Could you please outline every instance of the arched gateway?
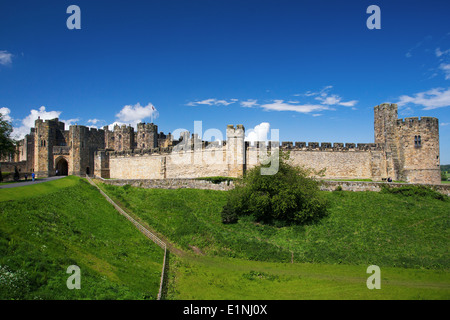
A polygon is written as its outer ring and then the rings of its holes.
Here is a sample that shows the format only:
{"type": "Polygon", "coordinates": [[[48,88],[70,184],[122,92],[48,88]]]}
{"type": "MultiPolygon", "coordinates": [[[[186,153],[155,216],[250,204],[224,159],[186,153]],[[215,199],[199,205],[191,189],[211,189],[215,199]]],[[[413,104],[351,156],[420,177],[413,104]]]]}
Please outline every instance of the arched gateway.
{"type": "Polygon", "coordinates": [[[55,169],[57,170],[57,175],[66,176],[68,175],[68,163],[67,161],[63,156],[56,161],[55,169]]]}

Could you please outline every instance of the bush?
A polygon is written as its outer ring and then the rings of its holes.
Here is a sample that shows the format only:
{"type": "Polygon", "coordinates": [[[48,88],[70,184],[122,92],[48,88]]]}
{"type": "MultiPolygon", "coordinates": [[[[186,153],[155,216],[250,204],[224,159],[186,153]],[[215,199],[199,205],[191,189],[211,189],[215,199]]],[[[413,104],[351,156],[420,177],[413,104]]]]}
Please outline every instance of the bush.
{"type": "Polygon", "coordinates": [[[381,192],[406,196],[419,197],[428,197],[433,199],[437,199],[443,201],[448,201],[448,196],[442,194],[430,188],[425,186],[415,185],[408,185],[400,187],[392,187],[383,183],[382,187],[381,192]]]}
{"type": "Polygon", "coordinates": [[[239,216],[250,216],[254,221],[279,225],[294,224],[301,224],[316,220],[326,215],[327,202],[322,198],[319,192],[319,182],[309,177],[312,172],[303,168],[289,165],[286,160],[289,154],[281,154],[279,164],[279,169],[277,173],[273,175],[261,175],[261,169],[263,165],[258,166],[248,171],[244,178],[236,183],[236,188],[230,191],[227,203],[223,208],[222,213],[222,221],[225,223],[232,223],[237,221],[239,216]]]}

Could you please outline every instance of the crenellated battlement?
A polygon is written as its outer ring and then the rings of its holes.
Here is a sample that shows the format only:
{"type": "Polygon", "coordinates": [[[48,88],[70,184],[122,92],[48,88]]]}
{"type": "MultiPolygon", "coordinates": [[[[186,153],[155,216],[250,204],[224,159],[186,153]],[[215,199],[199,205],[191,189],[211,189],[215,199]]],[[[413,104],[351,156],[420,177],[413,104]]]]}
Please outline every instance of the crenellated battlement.
{"type": "Polygon", "coordinates": [[[192,152],[198,152],[199,150],[211,152],[216,151],[221,151],[225,150],[226,142],[224,141],[220,142],[216,141],[211,142],[205,141],[199,141],[195,144],[193,139],[189,139],[186,143],[181,143],[173,146],[163,147],[150,148],[146,149],[130,149],[126,150],[118,151],[113,150],[107,151],[108,155],[112,157],[119,157],[153,155],[165,155],[173,153],[192,152]]]}
{"type": "Polygon", "coordinates": [[[281,143],[281,149],[286,150],[293,150],[316,151],[370,151],[383,150],[381,146],[377,144],[373,143],[346,143],[334,142],[336,143],[324,142],[321,143],[317,142],[295,142],[285,141],[281,143]]]}
{"type": "Polygon", "coordinates": [[[420,117],[422,118],[416,117],[406,117],[408,118],[401,119],[397,119],[396,124],[399,127],[429,127],[427,128],[433,127],[438,128],[439,126],[439,121],[437,118],[433,117],[420,117]]]}
{"type": "Polygon", "coordinates": [[[142,130],[149,131],[157,130],[157,125],[156,125],[152,123],[138,123],[137,125],[137,129],[138,131],[142,130]]]}

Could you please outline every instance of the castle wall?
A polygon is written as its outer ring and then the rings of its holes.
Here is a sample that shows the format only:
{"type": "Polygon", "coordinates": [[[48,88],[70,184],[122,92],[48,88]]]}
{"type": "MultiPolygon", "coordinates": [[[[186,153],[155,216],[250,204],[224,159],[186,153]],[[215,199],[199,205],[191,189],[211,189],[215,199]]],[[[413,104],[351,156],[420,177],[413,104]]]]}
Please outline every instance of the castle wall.
{"type": "MultiPolygon", "coordinates": [[[[245,129],[243,125],[228,125],[226,129],[226,144],[201,141],[195,133],[191,138],[188,132],[181,133],[179,140],[173,141],[171,134],[158,133],[156,124],[139,123],[136,133],[131,126],[115,126],[113,132],[106,127],[101,130],[75,125],[64,131],[64,124],[57,119],[43,121],[38,119],[30,133],[19,144],[17,149],[18,153],[9,157],[9,161],[25,163],[24,171],[35,171],[38,177],[55,175],[55,161],[62,157],[68,161],[68,174],[73,175],[95,174],[104,178],[131,179],[180,179],[213,176],[238,177],[261,162],[262,158],[266,158],[271,149],[261,142],[253,146],[245,141],[245,129]]],[[[290,152],[290,163],[313,169],[317,172],[324,170],[324,178],[333,179],[369,179],[380,181],[388,178],[415,183],[440,183],[439,124],[437,119],[429,117],[398,119],[397,104],[382,104],[374,108],[374,143],[367,144],[314,142],[282,142],[281,149],[290,152]]],[[[276,168],[276,162],[269,160],[272,168],[276,168]]],[[[277,149],[280,142],[276,142],[277,149]]]]}
{"type": "Polygon", "coordinates": [[[111,153],[109,161],[110,178],[117,179],[160,179],[191,178],[215,176],[239,176],[234,172],[230,172],[229,167],[226,161],[226,155],[225,148],[211,149],[185,150],[178,152],[167,153],[161,154],[157,153],[153,154],[115,155],[111,153]]]}
{"type": "Polygon", "coordinates": [[[290,156],[290,160],[293,165],[303,166],[308,168],[312,168],[317,171],[325,169],[324,178],[372,178],[372,157],[371,152],[367,151],[291,151],[290,156]]]}

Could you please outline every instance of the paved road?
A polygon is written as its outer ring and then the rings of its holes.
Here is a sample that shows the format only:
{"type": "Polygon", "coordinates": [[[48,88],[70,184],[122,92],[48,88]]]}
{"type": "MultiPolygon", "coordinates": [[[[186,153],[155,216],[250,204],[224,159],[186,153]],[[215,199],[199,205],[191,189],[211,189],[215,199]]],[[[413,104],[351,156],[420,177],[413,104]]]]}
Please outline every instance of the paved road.
{"type": "Polygon", "coordinates": [[[64,176],[55,176],[53,177],[45,178],[33,181],[30,180],[21,182],[11,183],[3,185],[0,185],[0,189],[7,188],[21,187],[24,186],[35,184],[50,181],[60,179],[66,177],[64,176]]]}

